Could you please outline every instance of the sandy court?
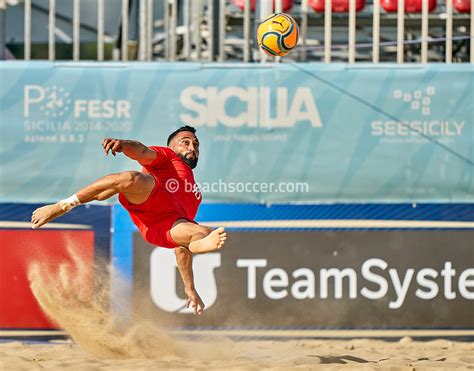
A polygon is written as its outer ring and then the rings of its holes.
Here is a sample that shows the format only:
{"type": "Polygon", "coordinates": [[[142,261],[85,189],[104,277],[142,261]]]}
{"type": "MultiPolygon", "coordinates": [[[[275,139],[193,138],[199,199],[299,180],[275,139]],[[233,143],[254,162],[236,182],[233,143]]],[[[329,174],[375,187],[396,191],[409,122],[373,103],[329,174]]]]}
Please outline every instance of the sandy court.
{"type": "Polygon", "coordinates": [[[156,358],[135,358],[125,359],[96,357],[83,350],[75,343],[71,341],[38,342],[30,343],[15,341],[0,343],[0,370],[60,369],[65,367],[86,370],[164,369],[175,368],[258,369],[262,368],[271,369],[306,368],[317,369],[371,369],[414,370],[434,368],[446,370],[459,369],[474,369],[474,342],[458,342],[446,340],[413,341],[407,337],[395,342],[367,339],[345,340],[276,340],[234,341],[220,339],[219,341],[205,340],[185,341],[179,343],[188,349],[189,353],[185,356],[158,354],[156,358]]]}

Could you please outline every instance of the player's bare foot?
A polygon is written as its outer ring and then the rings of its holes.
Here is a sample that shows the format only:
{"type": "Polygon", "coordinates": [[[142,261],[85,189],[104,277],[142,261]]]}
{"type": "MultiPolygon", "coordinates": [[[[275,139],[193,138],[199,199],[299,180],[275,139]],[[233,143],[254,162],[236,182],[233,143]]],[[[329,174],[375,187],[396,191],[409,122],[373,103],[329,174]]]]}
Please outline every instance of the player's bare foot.
{"type": "Polygon", "coordinates": [[[210,234],[203,238],[192,242],[189,245],[189,250],[193,253],[199,254],[200,253],[206,253],[214,251],[221,249],[224,245],[227,238],[227,235],[223,227],[219,227],[211,232],[210,234]]]}
{"type": "Polygon", "coordinates": [[[66,212],[62,210],[60,203],[55,203],[57,204],[53,204],[38,208],[33,213],[31,219],[32,224],[32,228],[34,229],[38,228],[56,218],[64,214],[66,212]]]}

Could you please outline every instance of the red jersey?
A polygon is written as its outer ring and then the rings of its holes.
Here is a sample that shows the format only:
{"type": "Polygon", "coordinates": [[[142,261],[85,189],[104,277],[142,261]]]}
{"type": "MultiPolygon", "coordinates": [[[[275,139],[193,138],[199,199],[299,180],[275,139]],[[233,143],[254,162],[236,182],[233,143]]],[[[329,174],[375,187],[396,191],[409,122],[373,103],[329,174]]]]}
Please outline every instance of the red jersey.
{"type": "Polygon", "coordinates": [[[123,194],[119,193],[119,201],[128,211],[134,223],[138,228],[143,236],[148,242],[160,245],[164,247],[172,247],[177,246],[165,246],[172,244],[165,238],[152,241],[150,230],[155,229],[154,235],[156,230],[165,231],[169,235],[169,230],[176,220],[181,219],[187,219],[191,221],[194,219],[202,199],[202,196],[195,181],[192,169],[169,147],[153,146],[149,148],[156,152],[157,156],[155,160],[150,164],[143,167],[143,171],[154,176],[155,180],[155,186],[147,201],[141,204],[130,204],[123,194]]]}

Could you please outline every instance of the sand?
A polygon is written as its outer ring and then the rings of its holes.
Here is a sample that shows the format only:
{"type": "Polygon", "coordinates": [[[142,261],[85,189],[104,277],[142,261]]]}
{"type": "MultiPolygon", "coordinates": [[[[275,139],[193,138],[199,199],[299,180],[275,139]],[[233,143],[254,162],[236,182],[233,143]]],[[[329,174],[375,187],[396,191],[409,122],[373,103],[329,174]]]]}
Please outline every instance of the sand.
{"type": "Polygon", "coordinates": [[[158,355],[156,359],[141,357],[122,359],[94,356],[84,350],[77,344],[71,341],[63,341],[54,343],[30,344],[19,342],[0,343],[0,370],[9,370],[56,369],[65,368],[81,370],[133,370],[186,368],[205,369],[287,369],[291,368],[306,369],[368,369],[411,370],[435,369],[449,370],[474,368],[474,343],[437,340],[424,342],[412,341],[406,338],[396,342],[367,339],[349,340],[344,341],[338,340],[243,341],[233,342],[228,340],[223,345],[221,339],[217,342],[182,342],[181,345],[188,347],[189,352],[188,356],[158,355]],[[224,349],[221,355],[211,354],[220,348],[224,349]]]}

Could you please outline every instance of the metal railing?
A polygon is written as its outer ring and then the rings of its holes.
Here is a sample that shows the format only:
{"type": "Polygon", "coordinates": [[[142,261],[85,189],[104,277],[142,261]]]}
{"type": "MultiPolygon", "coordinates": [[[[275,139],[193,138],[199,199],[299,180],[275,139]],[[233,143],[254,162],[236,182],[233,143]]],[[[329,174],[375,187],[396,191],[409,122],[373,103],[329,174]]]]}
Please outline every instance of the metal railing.
{"type": "MultiPolygon", "coordinates": [[[[256,14],[252,14],[250,0],[244,0],[244,9],[241,11],[225,0],[121,0],[121,24],[120,29],[121,43],[115,46],[117,52],[107,59],[114,59],[129,60],[129,46],[130,4],[138,1],[138,50],[133,58],[140,61],[163,60],[169,61],[186,60],[196,61],[203,60],[224,62],[228,59],[245,61],[266,61],[266,56],[257,50],[252,30],[252,23],[255,29],[256,22],[271,13],[282,9],[282,0],[276,0],[274,9],[272,0],[259,0],[256,14]],[[161,6],[163,11],[163,19],[154,19],[153,12],[155,6],[161,6]],[[240,49],[241,53],[230,54],[228,49],[240,49]],[[158,42],[162,43],[162,49],[156,48],[158,42]],[[161,34],[160,40],[156,42],[157,34],[161,34]]],[[[357,62],[357,51],[362,47],[357,42],[357,36],[363,28],[371,50],[370,62],[381,63],[381,51],[389,45],[396,48],[396,57],[393,61],[400,64],[405,62],[405,49],[407,45],[407,22],[415,19],[412,15],[404,14],[405,0],[398,0],[398,9],[396,17],[383,13],[384,19],[396,25],[396,39],[388,44],[381,41],[381,17],[380,0],[374,0],[370,12],[364,12],[364,26],[359,24],[362,18],[356,11],[356,0],[349,0],[349,12],[345,15],[333,15],[331,8],[331,0],[325,0],[324,14],[315,14],[308,6],[308,0],[301,0],[295,11],[290,13],[298,19],[301,29],[301,38],[299,47],[289,57],[300,61],[317,60],[329,63],[333,60],[335,50],[347,50],[346,61],[351,64],[357,62]],[[334,31],[346,28],[347,35],[346,44],[334,44],[334,31]],[[317,37],[310,38],[321,28],[324,34],[322,45],[317,37]],[[319,57],[312,56],[316,49],[319,57]],[[347,21],[347,27],[340,26],[347,21]]],[[[430,15],[428,9],[428,0],[422,0],[422,12],[416,18],[418,22],[421,18],[419,62],[426,63],[430,61],[428,43],[434,39],[438,44],[440,40],[430,36],[430,24],[435,18],[437,28],[444,28],[444,47],[443,62],[453,63],[453,40],[461,40],[459,36],[453,37],[453,0],[446,0],[445,14],[430,15]]],[[[458,27],[463,27],[466,34],[462,38],[466,43],[470,39],[464,62],[474,63],[474,0],[471,0],[471,13],[464,15],[456,15],[458,27]]],[[[65,0],[73,2],[72,30],[72,60],[81,60],[80,52],[81,0],[65,0]]],[[[48,45],[48,60],[56,60],[56,0],[49,0],[48,45]]],[[[97,61],[105,60],[104,47],[104,20],[107,15],[104,6],[104,0],[97,0],[97,61]]],[[[31,60],[31,44],[32,0],[24,0],[24,60],[31,60]]]]}

